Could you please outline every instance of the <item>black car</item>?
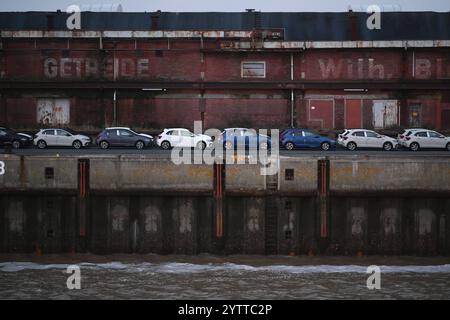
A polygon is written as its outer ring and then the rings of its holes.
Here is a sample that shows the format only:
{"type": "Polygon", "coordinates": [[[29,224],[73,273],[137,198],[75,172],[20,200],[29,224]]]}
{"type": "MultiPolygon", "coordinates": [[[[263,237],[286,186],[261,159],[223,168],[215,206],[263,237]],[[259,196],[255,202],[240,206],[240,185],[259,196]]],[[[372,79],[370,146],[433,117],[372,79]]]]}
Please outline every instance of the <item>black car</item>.
{"type": "Polygon", "coordinates": [[[33,145],[33,137],[29,135],[22,133],[17,133],[13,130],[5,127],[0,127],[0,146],[11,145],[13,148],[18,149],[22,147],[29,146],[33,145]]]}

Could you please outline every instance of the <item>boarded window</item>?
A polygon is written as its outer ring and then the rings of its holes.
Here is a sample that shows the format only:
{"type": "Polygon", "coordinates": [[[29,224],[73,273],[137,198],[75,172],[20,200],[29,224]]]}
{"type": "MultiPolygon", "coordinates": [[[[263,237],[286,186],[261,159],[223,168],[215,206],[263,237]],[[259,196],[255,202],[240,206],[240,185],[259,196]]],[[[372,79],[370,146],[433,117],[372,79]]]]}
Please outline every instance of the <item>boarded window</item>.
{"type": "Polygon", "coordinates": [[[398,124],[398,107],[397,100],[374,100],[372,109],[373,113],[373,128],[388,128],[394,126],[398,124]]]}
{"type": "Polygon", "coordinates": [[[249,62],[242,62],[242,69],[241,74],[242,72],[242,78],[264,78],[266,77],[266,73],[265,62],[253,62],[247,61],[249,62]]]}
{"type": "Polygon", "coordinates": [[[69,99],[59,99],[47,98],[37,99],[37,121],[39,124],[50,125],[59,125],[68,124],[70,120],[70,106],[69,99]]]}
{"type": "Polygon", "coordinates": [[[422,106],[419,104],[409,105],[409,126],[412,127],[417,128],[421,126],[422,124],[421,117],[422,119],[422,106]]]}

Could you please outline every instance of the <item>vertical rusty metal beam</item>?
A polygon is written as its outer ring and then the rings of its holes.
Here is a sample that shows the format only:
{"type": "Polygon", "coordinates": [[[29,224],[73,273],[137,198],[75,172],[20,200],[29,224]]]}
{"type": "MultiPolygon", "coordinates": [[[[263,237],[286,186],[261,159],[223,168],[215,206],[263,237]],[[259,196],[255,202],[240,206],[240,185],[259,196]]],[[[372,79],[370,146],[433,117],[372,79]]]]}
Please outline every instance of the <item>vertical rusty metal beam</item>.
{"type": "Polygon", "coordinates": [[[318,214],[320,226],[320,235],[319,246],[322,251],[326,250],[329,240],[329,219],[329,194],[330,166],[330,162],[328,158],[318,160],[318,196],[317,200],[318,206],[318,214]]]}
{"type": "Polygon", "coordinates": [[[114,90],[113,97],[113,125],[116,126],[118,125],[117,114],[117,90],[114,90]]]}
{"type": "Polygon", "coordinates": [[[85,251],[86,247],[87,223],[88,210],[89,192],[89,172],[90,164],[89,159],[78,159],[78,193],[77,197],[78,203],[78,223],[79,227],[78,240],[78,246],[81,251],[85,251]]]}
{"type": "MultiPolygon", "coordinates": [[[[292,128],[295,127],[295,93],[294,89],[291,89],[290,96],[290,125],[292,128]]],[[[294,67],[295,69],[294,61],[294,57],[293,53],[290,53],[290,80],[293,81],[294,81],[294,67]]]]}
{"type": "Polygon", "coordinates": [[[436,101],[436,106],[435,111],[436,109],[435,120],[435,126],[436,130],[440,130],[441,128],[441,113],[442,109],[441,100],[442,99],[440,95],[439,97],[436,101]]]}
{"type": "Polygon", "coordinates": [[[205,128],[205,119],[206,105],[206,101],[204,95],[205,90],[202,89],[200,92],[199,109],[201,122],[202,124],[202,128],[205,128]]]}
{"type": "Polygon", "coordinates": [[[216,250],[221,251],[224,246],[224,222],[225,220],[224,216],[225,190],[225,164],[219,163],[214,163],[214,168],[213,172],[214,176],[213,182],[214,198],[214,217],[216,250]]]}

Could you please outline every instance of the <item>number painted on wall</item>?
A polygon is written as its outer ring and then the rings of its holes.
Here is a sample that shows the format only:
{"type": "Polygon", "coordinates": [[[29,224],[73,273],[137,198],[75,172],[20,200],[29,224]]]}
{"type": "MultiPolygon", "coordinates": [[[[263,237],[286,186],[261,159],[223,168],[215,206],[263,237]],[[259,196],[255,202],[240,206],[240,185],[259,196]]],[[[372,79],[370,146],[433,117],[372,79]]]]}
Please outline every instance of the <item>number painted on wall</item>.
{"type": "Polygon", "coordinates": [[[5,173],[5,163],[2,161],[0,161],[0,175],[4,175],[5,173]]]}

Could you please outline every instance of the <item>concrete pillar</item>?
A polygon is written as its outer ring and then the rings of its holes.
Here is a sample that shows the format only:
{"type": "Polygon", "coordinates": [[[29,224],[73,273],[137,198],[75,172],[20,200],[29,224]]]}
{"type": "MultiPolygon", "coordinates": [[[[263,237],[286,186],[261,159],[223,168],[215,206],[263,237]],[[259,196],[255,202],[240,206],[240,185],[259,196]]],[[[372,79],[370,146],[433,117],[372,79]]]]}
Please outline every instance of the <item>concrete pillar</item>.
{"type": "Polygon", "coordinates": [[[175,199],[173,208],[172,209],[172,220],[174,227],[173,236],[174,234],[173,243],[174,253],[181,254],[195,254],[197,250],[197,213],[195,199],[188,197],[180,197],[175,199]]]}
{"type": "Polygon", "coordinates": [[[120,253],[128,253],[131,251],[130,244],[130,223],[129,214],[130,216],[129,207],[129,198],[115,196],[108,198],[108,214],[110,233],[108,239],[109,244],[109,248],[111,252],[120,253]]]}
{"type": "Polygon", "coordinates": [[[140,235],[138,249],[138,253],[163,253],[164,249],[163,242],[163,228],[162,219],[164,204],[164,198],[148,197],[141,197],[139,203],[139,219],[138,217],[140,235]]]}
{"type": "Polygon", "coordinates": [[[346,253],[353,255],[361,255],[367,253],[367,248],[368,226],[368,207],[366,199],[360,199],[356,198],[354,199],[348,199],[347,202],[346,230],[346,240],[345,249],[346,253]]]}
{"type": "Polygon", "coordinates": [[[376,245],[372,249],[375,254],[394,255],[398,255],[402,253],[403,246],[402,239],[402,210],[401,201],[398,199],[381,199],[375,198],[370,203],[369,208],[377,207],[377,212],[370,212],[378,215],[372,219],[369,216],[369,237],[371,237],[368,245],[376,245]],[[373,233],[371,231],[375,229],[370,227],[376,218],[379,225],[378,232],[374,234],[379,236],[375,239],[372,238],[373,233]]]}
{"type": "Polygon", "coordinates": [[[262,198],[249,197],[245,199],[245,203],[242,214],[244,215],[244,226],[243,251],[244,254],[265,254],[265,219],[266,203],[266,199],[262,198]]]}
{"type": "Polygon", "coordinates": [[[414,209],[414,220],[415,224],[414,235],[414,239],[415,253],[419,255],[434,255],[437,253],[438,239],[438,223],[435,209],[430,199],[419,199],[414,201],[415,202],[414,209]]]}

